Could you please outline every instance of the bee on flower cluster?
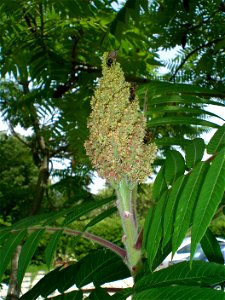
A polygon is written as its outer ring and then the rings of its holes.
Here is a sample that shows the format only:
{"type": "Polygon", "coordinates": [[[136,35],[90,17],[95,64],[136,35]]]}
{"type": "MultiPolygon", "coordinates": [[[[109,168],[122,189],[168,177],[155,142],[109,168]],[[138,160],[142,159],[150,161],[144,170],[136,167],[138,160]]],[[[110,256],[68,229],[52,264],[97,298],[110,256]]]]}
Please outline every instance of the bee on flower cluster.
{"type": "Polygon", "coordinates": [[[117,50],[113,50],[109,52],[107,57],[107,61],[106,63],[109,68],[110,68],[113,63],[114,61],[115,63],[117,56],[118,52],[117,50]]]}
{"type": "Polygon", "coordinates": [[[151,130],[147,129],[145,131],[145,135],[143,141],[144,144],[149,144],[154,138],[154,134],[151,130]]]}
{"type": "MultiPolygon", "coordinates": [[[[114,62],[116,62],[117,57],[118,53],[118,50],[113,50],[109,52],[108,53],[107,58],[105,59],[107,59],[106,63],[109,68],[111,67],[114,62]]],[[[129,100],[130,102],[134,101],[136,92],[137,84],[135,82],[131,82],[130,89],[130,95],[129,100]]]]}
{"type": "Polygon", "coordinates": [[[130,94],[129,101],[131,102],[135,100],[136,91],[137,87],[137,84],[135,82],[131,82],[130,87],[130,94]]]}

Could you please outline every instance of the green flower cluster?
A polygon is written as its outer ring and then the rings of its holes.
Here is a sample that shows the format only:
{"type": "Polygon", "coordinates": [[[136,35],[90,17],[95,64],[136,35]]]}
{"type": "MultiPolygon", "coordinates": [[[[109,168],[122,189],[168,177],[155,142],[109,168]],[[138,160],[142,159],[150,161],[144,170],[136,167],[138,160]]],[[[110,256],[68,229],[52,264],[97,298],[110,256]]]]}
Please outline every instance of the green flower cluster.
{"type": "Polygon", "coordinates": [[[85,146],[87,154],[90,158],[93,165],[98,172],[99,176],[107,179],[111,184],[115,184],[122,180],[132,183],[143,182],[151,172],[151,164],[155,158],[156,150],[155,144],[151,144],[147,145],[143,143],[145,132],[146,121],[144,115],[140,111],[137,95],[133,101],[129,101],[130,95],[130,84],[125,81],[124,75],[119,63],[115,62],[109,68],[107,65],[107,54],[103,54],[103,61],[102,65],[103,75],[91,101],[92,111],[88,124],[90,132],[89,140],[85,142],[85,146]]]}

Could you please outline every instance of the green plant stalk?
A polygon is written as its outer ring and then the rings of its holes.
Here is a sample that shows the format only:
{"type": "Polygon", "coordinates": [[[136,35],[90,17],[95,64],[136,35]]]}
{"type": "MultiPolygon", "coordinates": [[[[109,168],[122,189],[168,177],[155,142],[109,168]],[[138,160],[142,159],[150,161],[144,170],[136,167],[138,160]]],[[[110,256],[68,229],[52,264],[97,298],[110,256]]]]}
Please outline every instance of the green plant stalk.
{"type": "MultiPolygon", "coordinates": [[[[80,236],[86,239],[94,242],[108,249],[109,249],[115,253],[119,256],[124,260],[125,260],[126,256],[126,251],[122,248],[111,242],[100,237],[88,232],[84,232],[76,230],[66,228],[58,227],[37,226],[31,226],[33,227],[28,227],[27,229],[32,232],[37,230],[44,229],[49,232],[53,232],[60,231],[63,229],[63,232],[68,235],[76,236],[80,236]]],[[[14,229],[7,232],[16,233],[25,229],[23,228],[19,228],[21,229],[14,229]]]]}
{"type": "Polygon", "coordinates": [[[136,244],[138,237],[138,229],[136,215],[136,208],[133,204],[134,202],[132,198],[133,192],[137,185],[138,184],[131,184],[125,179],[121,181],[115,188],[117,193],[117,207],[120,215],[124,236],[123,234],[122,240],[125,246],[127,254],[126,257],[126,262],[132,273],[134,273],[138,264],[140,263],[141,259],[141,253],[140,249],[137,249],[136,244]]]}

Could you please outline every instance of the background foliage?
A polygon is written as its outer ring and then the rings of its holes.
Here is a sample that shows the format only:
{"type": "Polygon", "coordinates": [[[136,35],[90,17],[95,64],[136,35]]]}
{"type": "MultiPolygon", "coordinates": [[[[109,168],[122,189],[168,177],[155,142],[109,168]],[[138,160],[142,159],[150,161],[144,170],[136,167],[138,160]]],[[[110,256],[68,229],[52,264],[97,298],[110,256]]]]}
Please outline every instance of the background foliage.
{"type": "MultiPolygon", "coordinates": [[[[11,135],[1,134],[0,143],[1,174],[0,191],[0,239],[1,277],[10,266],[10,287],[14,281],[18,283],[13,291],[9,289],[7,300],[19,298],[21,281],[38,245],[42,244],[46,263],[50,268],[57,246],[63,253],[65,245],[69,253],[84,238],[97,242],[119,254],[100,249],[80,259],[79,248],[74,254],[79,260],[66,267],[59,267],[52,270],[31,290],[20,299],[36,299],[40,294],[45,298],[57,288],[62,295],[51,299],[82,299],[81,287],[92,281],[96,288],[90,295],[88,299],[124,299],[132,293],[134,299],[179,299],[187,294],[194,299],[213,297],[224,300],[224,293],[207,288],[224,281],[225,271],[223,264],[192,262],[192,269],[185,263],[157,272],[152,272],[172,249],[174,253],[192,224],[192,255],[197,243],[207,241],[205,248],[214,249],[216,242],[208,228],[212,219],[223,214],[224,198],[224,153],[225,129],[222,117],[212,112],[211,108],[217,106],[224,109],[224,85],[225,5],[223,1],[170,1],[128,0],[124,2],[100,0],[89,1],[71,0],[60,1],[54,0],[11,1],[3,0],[0,6],[0,103],[1,115],[8,125],[11,135]],[[118,292],[112,297],[100,285],[114,280],[129,277],[129,272],[122,259],[124,251],[121,247],[121,236],[115,215],[115,196],[110,194],[93,197],[88,188],[93,173],[83,147],[88,135],[87,120],[90,110],[89,102],[101,72],[101,57],[103,52],[118,48],[118,59],[125,73],[127,81],[136,83],[141,107],[146,116],[148,127],[146,133],[147,142],[154,141],[160,150],[155,165],[156,176],[151,193],[147,188],[138,193],[138,209],[141,217],[145,215],[143,250],[143,265],[136,279],[134,288],[118,292]],[[175,58],[162,61],[159,57],[158,50],[170,50],[176,48],[175,58]],[[217,131],[209,143],[199,138],[201,133],[213,128],[217,131]],[[20,244],[22,247],[18,264],[10,264],[20,244]],[[24,137],[18,134],[18,125],[31,133],[24,137]],[[55,161],[66,162],[62,171],[56,168],[55,161]],[[95,233],[116,243],[112,245],[90,233],[95,233]],[[75,283],[80,290],[76,292],[65,293],[75,283]],[[159,66],[167,66],[167,74],[159,74],[159,66]],[[43,244],[46,232],[49,240],[43,244]],[[207,150],[208,160],[202,157],[207,150]],[[105,236],[108,227],[110,237],[105,236]]],[[[218,261],[219,253],[212,253],[213,261],[218,261]]]]}

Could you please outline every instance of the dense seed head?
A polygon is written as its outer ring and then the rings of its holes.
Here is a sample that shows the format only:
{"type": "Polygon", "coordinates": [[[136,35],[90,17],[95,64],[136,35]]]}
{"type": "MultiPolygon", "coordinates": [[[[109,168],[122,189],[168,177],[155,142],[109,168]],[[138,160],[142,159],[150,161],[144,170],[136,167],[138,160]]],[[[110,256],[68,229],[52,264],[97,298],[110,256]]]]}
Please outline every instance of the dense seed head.
{"type": "Polygon", "coordinates": [[[151,173],[151,166],[156,154],[156,147],[153,143],[148,145],[144,144],[146,121],[144,115],[140,112],[139,103],[137,96],[132,95],[134,101],[130,102],[130,84],[125,81],[124,75],[119,63],[115,62],[109,68],[107,65],[107,53],[103,55],[102,71],[103,75],[99,82],[99,86],[96,89],[91,101],[92,110],[88,124],[90,132],[89,140],[85,142],[86,151],[93,165],[96,169],[101,177],[105,178],[111,183],[115,183],[125,179],[132,183],[143,182],[151,173]]]}

